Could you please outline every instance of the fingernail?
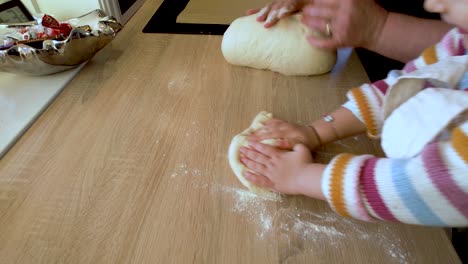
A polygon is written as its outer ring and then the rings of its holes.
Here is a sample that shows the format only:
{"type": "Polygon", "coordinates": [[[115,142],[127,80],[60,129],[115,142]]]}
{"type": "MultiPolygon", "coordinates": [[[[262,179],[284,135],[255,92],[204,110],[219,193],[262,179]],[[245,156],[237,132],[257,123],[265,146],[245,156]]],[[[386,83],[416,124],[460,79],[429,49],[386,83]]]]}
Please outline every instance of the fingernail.
{"type": "Polygon", "coordinates": [[[268,24],[269,24],[275,19],[276,19],[278,12],[277,10],[272,10],[268,16],[267,20],[266,21],[265,25],[268,24]]]}
{"type": "Polygon", "coordinates": [[[283,16],[289,12],[291,11],[287,8],[285,7],[283,7],[279,10],[278,17],[282,18],[283,16]]]}
{"type": "Polygon", "coordinates": [[[263,7],[258,13],[258,15],[257,20],[259,16],[260,17],[261,17],[267,14],[269,10],[269,7],[265,6],[267,7],[263,7]]]}

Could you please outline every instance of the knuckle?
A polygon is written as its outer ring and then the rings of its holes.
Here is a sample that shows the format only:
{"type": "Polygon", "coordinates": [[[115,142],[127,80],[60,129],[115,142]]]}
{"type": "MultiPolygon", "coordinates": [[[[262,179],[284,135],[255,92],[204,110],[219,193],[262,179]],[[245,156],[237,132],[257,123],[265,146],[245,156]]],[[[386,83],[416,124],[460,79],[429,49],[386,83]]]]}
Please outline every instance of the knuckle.
{"type": "Polygon", "coordinates": [[[259,178],[258,184],[262,186],[263,187],[267,186],[268,185],[268,181],[266,179],[262,178],[260,180],[259,178]]]}
{"type": "Polygon", "coordinates": [[[265,151],[265,145],[261,144],[259,144],[255,147],[258,151],[263,152],[265,151]]]}
{"type": "Polygon", "coordinates": [[[271,158],[272,162],[273,165],[275,160],[276,161],[280,160],[282,156],[281,153],[277,152],[278,153],[274,153],[271,158]]]}
{"type": "Polygon", "coordinates": [[[255,157],[255,152],[251,151],[253,150],[248,149],[248,151],[247,149],[245,153],[246,157],[249,157],[247,158],[251,159],[255,157]]]}
{"type": "Polygon", "coordinates": [[[257,185],[258,183],[258,175],[252,172],[249,172],[245,174],[245,176],[247,179],[248,180],[253,183],[257,185]]]}
{"type": "Polygon", "coordinates": [[[260,173],[263,171],[263,166],[257,163],[255,163],[253,167],[253,170],[260,173]]]}
{"type": "Polygon", "coordinates": [[[272,169],[274,168],[274,164],[273,160],[271,160],[267,162],[266,167],[271,170],[272,169]]]}
{"type": "Polygon", "coordinates": [[[255,152],[254,151],[251,155],[251,158],[254,160],[258,160],[259,156],[259,154],[255,152]]]}
{"type": "Polygon", "coordinates": [[[260,185],[259,180],[257,176],[250,178],[250,181],[256,185],[260,185]]]}

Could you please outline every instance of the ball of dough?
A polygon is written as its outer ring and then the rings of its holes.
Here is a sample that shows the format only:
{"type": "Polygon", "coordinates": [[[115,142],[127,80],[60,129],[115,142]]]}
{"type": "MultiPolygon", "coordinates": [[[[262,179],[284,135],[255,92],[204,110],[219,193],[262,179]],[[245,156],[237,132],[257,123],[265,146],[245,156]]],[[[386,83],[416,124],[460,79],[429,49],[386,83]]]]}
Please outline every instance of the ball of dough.
{"type": "Polygon", "coordinates": [[[306,38],[308,30],[301,24],[301,14],[297,14],[280,20],[276,25],[268,29],[264,28],[263,24],[256,21],[257,14],[236,19],[230,26],[225,33],[222,42],[222,52],[225,59],[230,63],[235,65],[244,66],[260,69],[267,69],[287,75],[315,75],[329,72],[336,62],[336,50],[327,50],[314,47],[309,44],[306,38]]]}
{"type": "MultiPolygon", "coordinates": [[[[272,114],[264,111],[261,111],[254,119],[250,127],[245,130],[241,133],[237,135],[232,139],[229,149],[229,153],[228,157],[230,166],[234,173],[241,183],[251,191],[264,197],[267,198],[276,200],[279,199],[279,195],[268,189],[256,186],[250,182],[243,176],[243,172],[247,169],[240,160],[240,150],[239,152],[241,146],[248,146],[248,136],[257,130],[263,127],[263,123],[272,118],[272,114]]],[[[274,139],[268,139],[261,142],[265,144],[274,145],[275,141],[274,139]]]]}

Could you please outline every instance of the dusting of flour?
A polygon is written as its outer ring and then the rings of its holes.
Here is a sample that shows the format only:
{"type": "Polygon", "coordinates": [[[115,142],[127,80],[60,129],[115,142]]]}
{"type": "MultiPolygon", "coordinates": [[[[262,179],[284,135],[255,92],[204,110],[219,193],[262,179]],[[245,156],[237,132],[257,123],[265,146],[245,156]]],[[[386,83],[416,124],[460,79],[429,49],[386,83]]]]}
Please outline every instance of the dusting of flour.
{"type": "Polygon", "coordinates": [[[343,218],[330,211],[324,212],[319,214],[298,208],[289,204],[286,198],[278,202],[270,199],[258,196],[247,190],[223,186],[212,185],[211,190],[217,192],[222,192],[233,196],[233,203],[232,211],[242,215],[247,218],[247,222],[256,226],[257,234],[258,238],[262,240],[271,239],[277,239],[284,240],[283,243],[291,247],[291,243],[300,243],[296,247],[299,249],[304,247],[301,242],[327,243],[327,245],[334,246],[338,249],[340,245],[344,244],[339,241],[347,241],[351,242],[349,236],[352,234],[359,239],[360,243],[367,244],[367,248],[382,251],[396,263],[411,263],[409,253],[402,249],[402,242],[392,231],[388,226],[380,225],[378,230],[370,230],[359,224],[358,221],[343,218]],[[270,207],[274,208],[272,211],[270,207]]]}
{"type": "Polygon", "coordinates": [[[356,220],[345,219],[328,210],[322,210],[318,213],[295,206],[288,197],[282,197],[279,201],[266,197],[259,196],[245,189],[231,187],[209,182],[202,176],[210,172],[192,168],[182,163],[175,168],[168,176],[172,179],[183,176],[185,180],[190,181],[190,185],[196,188],[204,189],[212,195],[218,195],[227,196],[232,203],[227,210],[242,217],[247,225],[251,226],[255,231],[257,238],[262,241],[274,241],[281,248],[289,248],[280,254],[281,262],[287,262],[303,252],[319,244],[325,244],[334,247],[338,250],[342,247],[357,240],[367,248],[384,254],[394,263],[413,263],[409,252],[405,250],[404,241],[395,235],[389,225],[376,225],[369,227],[356,220]]]}

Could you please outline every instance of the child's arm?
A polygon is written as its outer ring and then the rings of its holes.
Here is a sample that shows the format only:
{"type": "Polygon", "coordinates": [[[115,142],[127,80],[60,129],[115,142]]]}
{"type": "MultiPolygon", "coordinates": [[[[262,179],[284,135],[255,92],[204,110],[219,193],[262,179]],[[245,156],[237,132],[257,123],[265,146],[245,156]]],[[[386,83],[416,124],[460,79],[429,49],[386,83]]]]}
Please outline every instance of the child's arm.
{"type": "Polygon", "coordinates": [[[454,130],[450,141],[431,143],[424,149],[420,155],[410,159],[395,159],[379,158],[368,156],[355,156],[348,154],[340,154],[332,160],[323,174],[322,187],[323,193],[334,210],[345,216],[358,218],[364,220],[375,218],[383,220],[434,226],[468,226],[468,121],[454,130]]]}
{"type": "Polygon", "coordinates": [[[292,151],[284,151],[259,143],[251,143],[250,148],[241,148],[242,161],[252,172],[246,172],[244,177],[255,184],[289,194],[302,194],[315,198],[326,199],[333,209],[342,215],[368,221],[376,219],[422,225],[437,226],[468,226],[468,121],[454,129],[450,141],[431,143],[418,156],[408,159],[395,159],[379,158],[368,155],[355,156],[350,154],[340,154],[327,165],[313,163],[309,152],[302,145],[296,145],[292,151]]]}
{"type": "Polygon", "coordinates": [[[287,148],[291,148],[296,144],[304,144],[311,150],[315,149],[320,146],[334,141],[366,132],[371,136],[379,136],[383,123],[383,98],[389,87],[388,83],[401,73],[396,72],[386,79],[370,84],[364,84],[358,87],[351,89],[347,94],[349,101],[328,115],[333,118],[333,122],[326,122],[324,118],[318,119],[307,126],[301,126],[290,124],[281,120],[275,120],[265,123],[263,127],[248,138],[253,141],[260,141],[273,138],[280,139],[278,147],[287,148]]]}
{"type": "Polygon", "coordinates": [[[264,126],[249,137],[249,140],[254,141],[260,141],[273,138],[277,139],[276,147],[284,149],[291,149],[296,144],[304,144],[311,150],[315,149],[320,146],[339,139],[363,133],[366,131],[366,127],[351,111],[344,107],[340,107],[331,114],[334,119],[334,123],[330,124],[324,121],[324,119],[320,119],[308,126],[295,125],[279,119],[272,119],[267,121],[264,126]]]}
{"type": "Polygon", "coordinates": [[[372,136],[379,136],[383,123],[383,98],[389,89],[390,84],[394,83],[395,79],[404,74],[412,72],[445,57],[459,55],[463,55],[463,36],[458,29],[454,28],[437,44],[428,48],[416,59],[407,63],[402,71],[391,71],[386,79],[380,80],[371,84],[364,84],[359,87],[351,89],[347,95],[350,100],[334,112],[330,114],[334,119],[333,123],[326,122],[321,118],[311,124],[320,138],[320,142],[316,138],[309,126],[299,126],[290,124],[284,121],[267,123],[260,132],[259,131],[249,138],[251,141],[259,141],[273,138],[280,139],[280,147],[285,148],[290,148],[295,144],[301,143],[307,146],[312,150],[318,147],[320,143],[323,145],[338,139],[366,132],[372,136]]]}
{"type": "MultiPolygon", "coordinates": [[[[380,132],[383,122],[381,111],[382,111],[382,99],[384,95],[375,84],[365,84],[359,87],[353,89],[348,92],[349,101],[344,106],[340,107],[328,115],[332,117],[334,121],[328,122],[323,118],[318,119],[309,125],[303,126],[294,125],[284,121],[275,119],[271,121],[267,121],[262,128],[248,138],[252,141],[260,141],[273,138],[280,140],[278,146],[287,149],[293,148],[294,144],[304,144],[311,150],[315,149],[326,144],[337,140],[364,133],[367,131],[369,135],[377,136],[380,132]]],[[[378,81],[377,86],[385,81],[378,81]]]]}

